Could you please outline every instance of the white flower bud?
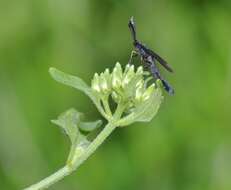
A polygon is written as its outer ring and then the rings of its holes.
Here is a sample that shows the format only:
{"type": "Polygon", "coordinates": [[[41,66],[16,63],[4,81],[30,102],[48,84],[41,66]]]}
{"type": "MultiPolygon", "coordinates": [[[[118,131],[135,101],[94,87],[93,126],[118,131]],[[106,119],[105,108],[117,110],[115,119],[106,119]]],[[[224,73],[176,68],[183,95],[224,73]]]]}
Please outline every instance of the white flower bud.
{"type": "Polygon", "coordinates": [[[122,79],[122,70],[121,66],[117,61],[115,68],[113,69],[112,76],[112,87],[116,89],[120,88],[121,87],[122,79]]]}
{"type": "Polygon", "coordinates": [[[136,89],[135,94],[135,100],[137,101],[141,101],[143,93],[143,87],[142,86],[138,86],[136,89]]]}
{"type": "Polygon", "coordinates": [[[138,75],[142,75],[143,73],[143,67],[141,66],[139,66],[136,73],[138,75]]]}
{"type": "Polygon", "coordinates": [[[107,82],[108,89],[111,89],[112,85],[111,86],[112,81],[112,77],[109,71],[109,69],[106,69],[104,72],[104,76],[107,82]]]}
{"type": "Polygon", "coordinates": [[[122,84],[123,88],[131,81],[135,74],[134,71],[134,65],[132,65],[128,68],[127,72],[124,77],[123,80],[122,84]]]}
{"type": "Polygon", "coordinates": [[[105,68],[104,75],[105,75],[106,79],[110,78],[110,73],[108,67],[106,70],[105,68]]]}
{"type": "Polygon", "coordinates": [[[136,83],[136,86],[137,88],[142,87],[143,89],[144,85],[144,81],[145,80],[141,79],[136,83]]]}
{"type": "Polygon", "coordinates": [[[117,62],[115,67],[113,71],[114,72],[115,71],[117,76],[120,78],[122,78],[123,72],[122,68],[119,62],[117,62]]]}
{"type": "Polygon", "coordinates": [[[129,64],[127,64],[125,68],[124,73],[125,75],[127,73],[131,65],[129,64]]]}
{"type": "Polygon", "coordinates": [[[99,78],[98,72],[97,74],[96,72],[92,81],[92,86],[91,84],[92,89],[96,91],[96,92],[100,92],[99,78]]]}
{"type": "Polygon", "coordinates": [[[103,91],[103,92],[107,92],[109,90],[108,87],[106,77],[105,79],[104,73],[101,73],[100,76],[100,86],[103,91]]]}

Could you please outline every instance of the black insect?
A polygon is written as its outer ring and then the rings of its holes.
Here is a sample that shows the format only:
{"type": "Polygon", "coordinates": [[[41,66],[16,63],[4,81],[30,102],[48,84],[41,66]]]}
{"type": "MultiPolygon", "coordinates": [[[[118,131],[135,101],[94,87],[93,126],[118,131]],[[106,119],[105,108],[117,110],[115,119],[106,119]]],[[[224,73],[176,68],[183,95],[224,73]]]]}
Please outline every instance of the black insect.
{"type": "Polygon", "coordinates": [[[173,71],[166,61],[153,51],[137,40],[136,35],[135,23],[134,22],[133,17],[130,18],[128,25],[131,31],[131,33],[133,40],[133,44],[135,48],[136,49],[132,51],[129,63],[131,63],[133,57],[138,55],[141,57],[141,61],[144,65],[144,68],[147,68],[151,73],[154,78],[159,79],[161,80],[164,88],[170,95],[173,95],[174,93],[174,89],[169,85],[167,81],[163,79],[156,65],[156,61],[158,61],[164,68],[170,72],[174,72],[173,71]]]}

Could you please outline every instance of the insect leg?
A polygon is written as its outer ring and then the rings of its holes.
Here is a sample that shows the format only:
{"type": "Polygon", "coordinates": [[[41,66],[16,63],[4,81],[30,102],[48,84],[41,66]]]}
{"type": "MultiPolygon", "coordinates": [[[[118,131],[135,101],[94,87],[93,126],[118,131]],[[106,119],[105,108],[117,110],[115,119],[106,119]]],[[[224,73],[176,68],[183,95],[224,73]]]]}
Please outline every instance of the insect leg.
{"type": "Polygon", "coordinates": [[[132,50],[128,63],[130,65],[132,61],[133,57],[135,57],[139,54],[134,50],[132,50]]]}
{"type": "Polygon", "coordinates": [[[167,81],[162,78],[160,74],[158,69],[154,63],[153,62],[150,66],[150,70],[152,74],[156,79],[160,79],[162,83],[165,90],[171,95],[175,94],[174,93],[174,89],[169,85],[167,81]]]}
{"type": "Polygon", "coordinates": [[[144,70],[150,70],[151,63],[148,61],[146,61],[141,55],[141,62],[143,65],[144,70]]]}

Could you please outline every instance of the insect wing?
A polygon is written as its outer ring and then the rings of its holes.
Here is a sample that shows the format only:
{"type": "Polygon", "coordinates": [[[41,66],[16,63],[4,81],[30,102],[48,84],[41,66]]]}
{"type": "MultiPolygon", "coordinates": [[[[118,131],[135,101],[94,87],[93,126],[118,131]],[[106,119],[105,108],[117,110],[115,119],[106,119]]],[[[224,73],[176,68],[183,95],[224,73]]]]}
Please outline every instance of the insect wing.
{"type": "Polygon", "coordinates": [[[156,53],[149,49],[147,49],[148,53],[152,55],[164,68],[170,72],[173,72],[173,70],[167,63],[167,62],[156,53]]]}

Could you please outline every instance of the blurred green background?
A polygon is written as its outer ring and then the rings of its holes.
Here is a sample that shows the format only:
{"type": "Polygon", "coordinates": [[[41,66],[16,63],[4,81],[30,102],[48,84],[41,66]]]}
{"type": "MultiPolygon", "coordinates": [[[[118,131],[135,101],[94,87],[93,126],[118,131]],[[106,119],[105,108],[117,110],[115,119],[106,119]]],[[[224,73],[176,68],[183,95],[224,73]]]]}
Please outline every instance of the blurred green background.
{"type": "Polygon", "coordinates": [[[59,129],[50,123],[50,119],[54,119],[62,112],[73,106],[85,114],[91,121],[100,117],[90,100],[80,92],[57,83],[51,79],[48,73],[48,68],[52,66],[66,72],[74,74],[82,78],[89,83],[94,73],[113,67],[117,60],[123,65],[127,63],[132,47],[131,38],[127,25],[128,20],[133,14],[137,24],[138,38],[151,47],[169,62],[176,72],[172,75],[162,70],[164,75],[174,87],[176,92],[175,96],[171,97],[167,95],[157,115],[151,123],[141,123],[125,128],[116,130],[86,163],[81,166],[77,172],[50,188],[58,190],[70,189],[89,190],[116,190],[120,189],[133,190],[231,190],[231,184],[231,4],[229,0],[186,1],[180,0],[147,1],[135,0],[33,0],[0,0],[0,189],[20,189],[37,181],[50,174],[64,165],[69,149],[69,140],[61,133],[59,129]]]}

